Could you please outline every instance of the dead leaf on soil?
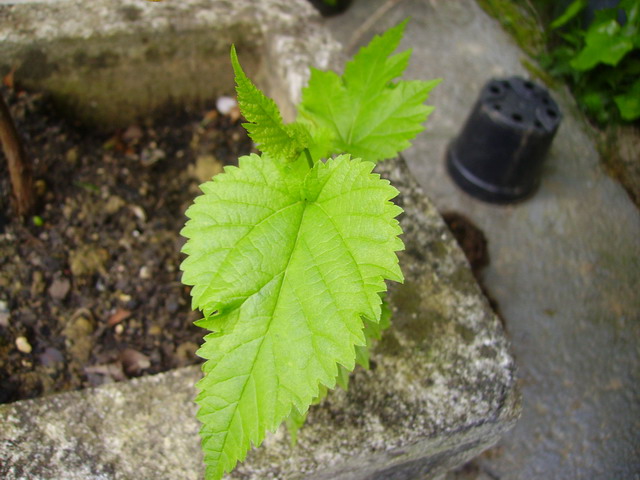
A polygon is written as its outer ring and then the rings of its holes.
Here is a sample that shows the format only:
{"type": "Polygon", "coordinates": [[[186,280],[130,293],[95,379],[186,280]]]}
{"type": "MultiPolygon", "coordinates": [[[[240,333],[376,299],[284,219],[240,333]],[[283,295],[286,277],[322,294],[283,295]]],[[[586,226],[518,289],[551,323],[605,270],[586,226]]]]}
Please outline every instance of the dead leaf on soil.
{"type": "Polygon", "coordinates": [[[152,365],[148,356],[136,350],[129,348],[127,348],[120,353],[120,360],[127,375],[131,376],[138,375],[144,370],[149,368],[152,365]]]}
{"type": "Polygon", "coordinates": [[[84,368],[85,373],[90,374],[97,374],[106,376],[116,381],[121,381],[126,380],[126,376],[123,371],[122,364],[120,361],[112,363],[88,366],[84,368]]]}
{"type": "Polygon", "coordinates": [[[16,69],[15,67],[12,67],[10,71],[3,77],[3,82],[2,80],[3,85],[12,90],[15,88],[14,77],[14,76],[16,69]]]}
{"type": "Polygon", "coordinates": [[[114,326],[130,317],[132,312],[128,310],[124,309],[119,309],[112,315],[111,315],[107,322],[107,326],[110,327],[114,326]]]}

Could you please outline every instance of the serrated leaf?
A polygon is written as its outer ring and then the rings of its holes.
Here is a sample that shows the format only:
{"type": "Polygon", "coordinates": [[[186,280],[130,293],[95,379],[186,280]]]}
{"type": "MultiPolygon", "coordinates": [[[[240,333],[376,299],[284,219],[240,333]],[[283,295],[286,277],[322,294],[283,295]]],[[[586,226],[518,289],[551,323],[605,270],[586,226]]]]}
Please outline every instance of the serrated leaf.
{"type": "Polygon", "coordinates": [[[346,64],[343,80],[351,89],[363,91],[363,96],[376,93],[387,86],[394,79],[401,76],[408,66],[411,50],[392,55],[399,45],[408,21],[408,19],[388,30],[384,34],[374,37],[368,45],[360,49],[353,59],[346,64]]]}
{"type": "Polygon", "coordinates": [[[273,100],[265,96],[248,78],[241,67],[234,45],[231,51],[231,60],[235,75],[238,103],[242,113],[249,123],[243,124],[249,135],[261,151],[269,154],[275,158],[280,158],[287,162],[296,160],[303,150],[309,146],[310,138],[306,127],[298,123],[284,124],[277,106],[273,100]]]}
{"type": "Polygon", "coordinates": [[[199,419],[204,423],[201,431],[208,479],[218,479],[243,459],[251,445],[261,444],[266,431],[273,431],[295,408],[302,416],[324,387],[334,388],[341,366],[352,371],[356,358],[355,347],[366,343],[362,316],[375,323],[381,318],[381,292],[386,289],[384,279],[403,281],[395,252],[403,248],[396,216],[402,211],[389,201],[398,193],[388,182],[371,173],[374,164],[344,155],[315,165],[311,170],[288,170],[270,157],[253,155],[241,158],[239,168],[232,167],[201,186],[203,193],[187,211],[189,220],[181,233],[189,239],[182,250],[189,256],[182,264],[184,284],[192,285],[193,306],[202,310],[206,318],[199,324],[215,331],[207,336],[198,354],[207,360],[203,367],[206,376],[198,383],[199,419]]]}
{"type": "Polygon", "coordinates": [[[424,105],[430,92],[441,80],[391,82],[403,73],[408,63],[410,50],[391,56],[399,44],[407,21],[376,37],[349,62],[342,77],[334,73],[313,69],[308,85],[303,91],[303,98],[299,108],[300,120],[308,124],[315,139],[317,131],[330,131],[333,135],[325,136],[325,150],[322,156],[346,152],[371,162],[394,157],[410,145],[410,141],[423,130],[422,124],[434,108],[424,105]]]}
{"type": "MultiPolygon", "coordinates": [[[[379,322],[372,322],[363,317],[366,346],[356,345],[356,363],[366,369],[370,369],[370,352],[373,342],[380,339],[383,331],[390,327],[391,311],[384,294],[381,294],[382,301],[381,306],[381,314],[379,322]]],[[[290,439],[290,443],[293,447],[297,442],[298,432],[306,422],[308,412],[301,414],[294,408],[286,421],[286,424],[290,439]]],[[[340,365],[335,384],[347,392],[349,387],[350,372],[344,367],[340,365]]],[[[326,387],[321,386],[319,394],[313,401],[312,406],[322,402],[328,393],[326,387]]]]}

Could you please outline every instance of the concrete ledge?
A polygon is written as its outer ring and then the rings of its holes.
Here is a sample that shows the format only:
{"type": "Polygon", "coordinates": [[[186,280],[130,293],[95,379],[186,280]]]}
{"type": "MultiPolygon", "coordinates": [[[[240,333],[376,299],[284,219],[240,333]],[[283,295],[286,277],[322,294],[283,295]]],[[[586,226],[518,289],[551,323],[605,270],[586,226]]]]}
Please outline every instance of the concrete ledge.
{"type": "MultiPolygon", "coordinates": [[[[433,206],[419,190],[402,160],[387,163],[379,169],[402,191],[400,200],[406,212],[401,219],[407,247],[401,258],[407,282],[392,287],[393,325],[373,351],[373,370],[356,369],[349,391],[336,390],[319,406],[312,409],[295,449],[290,447],[284,428],[267,438],[263,446],[255,450],[228,478],[257,479],[309,478],[314,479],[398,479],[435,478],[492,446],[517,421],[520,409],[513,362],[500,323],[489,308],[469,270],[466,260],[433,206]]],[[[90,390],[63,394],[1,406],[0,475],[7,479],[199,478],[203,475],[195,415],[193,385],[200,373],[193,367],[90,390]]]]}
{"type": "Polygon", "coordinates": [[[222,94],[233,94],[233,75],[229,60],[229,46],[235,41],[245,69],[249,75],[281,101],[286,116],[292,116],[291,99],[296,100],[305,81],[309,64],[325,69],[340,47],[320,25],[317,14],[307,1],[270,0],[266,1],[234,0],[159,2],[120,0],[85,2],[78,0],[53,1],[0,6],[0,74],[4,75],[13,69],[16,82],[29,88],[47,91],[52,95],[58,106],[80,122],[107,129],[125,126],[176,105],[199,107],[222,94]]]}
{"type": "MultiPolygon", "coordinates": [[[[407,250],[400,255],[406,283],[392,286],[390,300],[394,311],[393,326],[373,350],[371,371],[355,370],[349,392],[335,391],[320,405],[312,409],[297,446],[292,448],[283,429],[268,437],[228,478],[257,479],[373,479],[401,479],[436,478],[494,444],[515,422],[521,410],[515,380],[515,368],[501,325],[482,295],[461,252],[431,202],[424,195],[401,159],[382,164],[377,169],[401,191],[398,201],[406,211],[401,219],[407,250]]],[[[0,478],[58,479],[200,478],[203,474],[195,414],[193,385],[200,374],[195,367],[103,387],[0,406],[0,478]]],[[[295,102],[307,74],[307,65],[334,65],[339,51],[327,31],[322,29],[305,1],[264,0],[259,2],[219,0],[203,3],[190,0],[171,7],[179,10],[189,7],[192,17],[205,18],[204,11],[239,8],[234,25],[259,18],[260,40],[254,47],[270,92],[281,104],[295,102]]],[[[23,6],[0,7],[0,37],[28,47],[30,34],[37,42],[44,41],[46,29],[23,29],[22,37],[10,34],[6,21],[20,19],[35,26],[49,15],[65,16],[81,7],[78,1],[47,2],[44,16],[39,18],[43,4],[25,6],[32,13],[18,11],[23,6]]],[[[128,2],[103,0],[82,6],[86,10],[100,12],[107,18],[128,2]]],[[[170,8],[156,21],[145,13],[150,31],[160,32],[172,17],[170,8]]]]}

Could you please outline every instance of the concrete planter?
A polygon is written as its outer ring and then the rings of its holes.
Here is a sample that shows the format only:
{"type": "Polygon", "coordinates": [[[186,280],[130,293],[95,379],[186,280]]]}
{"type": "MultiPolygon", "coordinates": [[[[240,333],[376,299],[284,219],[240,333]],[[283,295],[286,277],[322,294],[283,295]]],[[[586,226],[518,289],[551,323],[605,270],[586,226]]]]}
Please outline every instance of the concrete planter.
{"type": "Polygon", "coordinates": [[[236,44],[247,73],[281,102],[286,112],[291,115],[291,99],[295,100],[306,79],[308,63],[325,68],[340,48],[316,21],[317,14],[308,2],[302,1],[294,8],[286,1],[255,2],[248,0],[230,0],[171,2],[158,3],[142,1],[86,2],[70,0],[51,0],[0,5],[0,72],[4,74],[15,68],[15,81],[28,88],[49,91],[63,110],[83,123],[106,129],[128,125],[139,116],[147,116],[175,104],[197,106],[221,94],[233,94],[233,75],[229,60],[229,48],[232,42],[236,44]]]}
{"type": "Polygon", "coordinates": [[[347,10],[351,4],[351,0],[336,0],[332,1],[322,0],[308,0],[322,15],[327,17],[340,14],[347,10]]]}
{"type": "MultiPolygon", "coordinates": [[[[311,412],[296,448],[291,448],[283,429],[268,437],[228,478],[395,479],[436,478],[493,445],[518,419],[520,408],[513,363],[502,327],[481,293],[460,250],[436,210],[417,185],[402,159],[380,164],[379,171],[399,189],[406,250],[400,256],[407,282],[391,287],[394,325],[374,350],[372,371],[356,370],[349,392],[336,391],[311,412]]],[[[306,0],[284,0],[184,1],[174,4],[108,0],[87,3],[69,0],[0,7],[0,39],[3,43],[0,65],[28,65],[29,52],[39,50],[48,63],[50,74],[23,78],[66,99],[72,113],[105,126],[126,122],[171,98],[176,102],[198,102],[218,93],[209,83],[189,83],[180,92],[171,86],[211,68],[220,74],[219,88],[227,94],[232,90],[230,71],[225,67],[230,39],[255,60],[249,71],[292,118],[292,108],[307,77],[308,64],[322,68],[337,65],[341,53],[306,0]],[[131,72],[130,81],[140,81],[135,93],[152,87],[156,65],[171,65],[172,82],[151,94],[134,99],[130,82],[113,89],[113,101],[132,107],[126,116],[111,112],[105,115],[99,95],[88,105],[81,88],[55,90],[62,80],[51,81],[60,71],[76,76],[77,85],[85,85],[97,71],[78,67],[78,58],[97,58],[113,49],[120,60],[98,66],[112,83],[124,69],[131,72]],[[148,53],[156,41],[182,48],[156,57],[148,53]],[[65,45],[67,54],[57,53],[58,45],[65,45]]],[[[203,476],[192,387],[200,372],[194,367],[118,384],[0,406],[0,477],[9,479],[198,478],[203,476]]]]}

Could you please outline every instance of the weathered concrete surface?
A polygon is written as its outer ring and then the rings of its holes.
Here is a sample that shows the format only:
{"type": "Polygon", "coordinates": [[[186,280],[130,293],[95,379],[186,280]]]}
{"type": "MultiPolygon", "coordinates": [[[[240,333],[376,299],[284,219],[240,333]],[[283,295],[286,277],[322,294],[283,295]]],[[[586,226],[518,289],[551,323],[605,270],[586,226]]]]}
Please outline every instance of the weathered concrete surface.
{"type": "MultiPolygon", "coordinates": [[[[270,438],[228,477],[244,479],[412,479],[438,477],[494,444],[515,423],[520,411],[513,361],[500,323],[487,304],[471,274],[465,259],[436,211],[417,186],[402,161],[394,161],[379,168],[401,192],[399,201],[406,211],[401,219],[407,248],[401,257],[406,284],[392,286],[390,301],[394,310],[393,325],[373,351],[373,370],[356,370],[348,392],[336,391],[311,411],[296,448],[291,448],[283,428],[270,438]]],[[[0,406],[0,453],[2,478],[17,479],[198,478],[203,474],[195,418],[193,384],[200,374],[194,367],[119,384],[0,406]]]]}
{"type": "MultiPolygon", "coordinates": [[[[233,93],[233,76],[229,58],[230,44],[235,42],[244,67],[248,74],[273,92],[280,100],[296,98],[307,76],[301,61],[324,67],[334,53],[327,31],[319,27],[316,13],[307,2],[300,2],[294,8],[285,0],[258,2],[247,0],[156,2],[129,0],[86,2],[79,0],[60,0],[30,4],[0,5],[0,75],[4,75],[13,69],[16,82],[26,87],[50,92],[59,107],[80,122],[107,129],[126,126],[139,119],[169,111],[177,105],[198,108],[220,95],[233,93]],[[326,45],[326,49],[315,49],[318,44],[326,45]]],[[[292,108],[285,103],[289,116],[292,108]]]]}
{"type": "MultiPolygon", "coordinates": [[[[502,207],[485,204],[462,193],[446,174],[444,161],[447,144],[458,134],[484,83],[494,76],[528,75],[520,61],[525,55],[495,21],[487,16],[473,0],[443,1],[402,0],[377,19],[372,28],[356,36],[355,46],[411,15],[403,48],[414,48],[408,76],[415,78],[444,77],[431,96],[436,108],[425,130],[405,156],[408,164],[439,211],[459,211],[472,220],[487,236],[491,262],[484,274],[484,285],[500,307],[518,364],[523,394],[523,417],[490,455],[477,460],[481,477],[506,480],[615,478],[637,480],[640,464],[640,215],[619,184],[604,173],[592,136],[565,89],[551,92],[564,116],[547,161],[540,189],[532,199],[517,205],[502,207]]],[[[327,21],[328,28],[346,45],[358,30],[387,1],[382,0],[356,0],[347,14],[327,21]]]]}
{"type": "MultiPolygon", "coordinates": [[[[394,309],[394,326],[376,347],[372,358],[375,368],[371,371],[357,370],[348,392],[338,391],[313,410],[294,450],[283,430],[272,435],[229,478],[403,479],[436,478],[495,443],[515,423],[520,411],[513,361],[500,323],[486,303],[462,254],[432,204],[424,196],[401,160],[378,167],[402,193],[399,200],[406,212],[402,219],[407,249],[401,256],[406,283],[392,286],[390,301],[394,309]]],[[[30,478],[98,479],[107,478],[199,478],[203,472],[199,450],[192,387],[199,372],[191,368],[119,384],[0,407],[0,476],[7,479],[30,478]]],[[[286,34],[271,31],[263,24],[262,41],[255,48],[264,52],[265,76],[271,93],[281,101],[295,101],[310,64],[318,66],[335,62],[337,46],[318,25],[305,2],[284,2],[274,1],[277,14],[289,19],[293,29],[286,34]],[[317,34],[308,37],[306,23],[310,23],[317,34]],[[289,15],[299,11],[305,13],[300,21],[289,15]]],[[[75,2],[46,2],[54,7],[75,2]]],[[[261,9],[269,9],[267,0],[259,2],[261,9]]]]}
{"type": "Polygon", "coordinates": [[[197,431],[199,427],[194,420],[196,411],[193,401],[193,383],[199,376],[198,367],[193,367],[123,383],[111,384],[98,389],[49,396],[41,399],[0,406],[0,459],[0,477],[7,479],[69,479],[198,478],[201,457],[197,431]]]}

